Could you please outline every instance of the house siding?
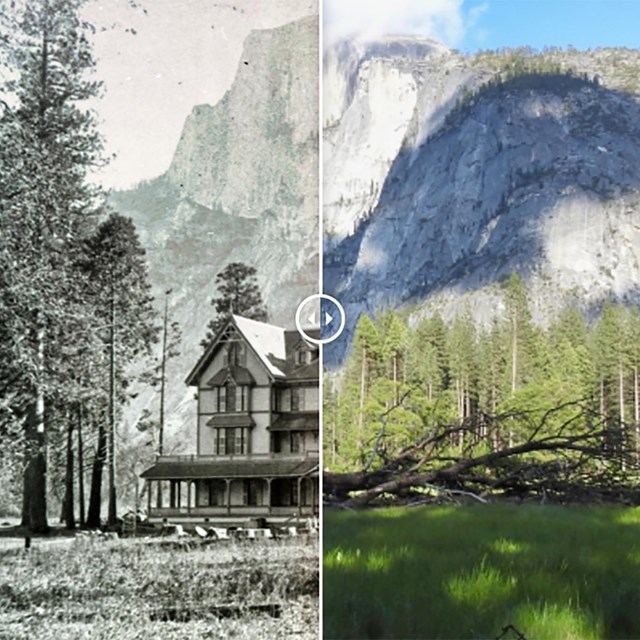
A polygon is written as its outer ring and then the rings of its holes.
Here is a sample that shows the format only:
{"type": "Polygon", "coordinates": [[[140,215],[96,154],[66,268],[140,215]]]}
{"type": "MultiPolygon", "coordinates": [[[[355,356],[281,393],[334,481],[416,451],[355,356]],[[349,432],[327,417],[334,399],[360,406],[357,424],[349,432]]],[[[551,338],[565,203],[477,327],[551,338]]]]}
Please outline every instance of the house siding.
{"type": "Polygon", "coordinates": [[[305,379],[287,379],[275,372],[292,370],[295,374],[293,355],[288,347],[284,350],[275,343],[276,353],[287,353],[287,361],[277,360],[281,365],[268,366],[251,345],[266,351],[272,347],[280,329],[266,325],[264,333],[255,342],[253,332],[261,329],[244,320],[236,325],[239,336],[244,337],[238,326],[247,327],[245,362],[228,365],[225,361],[225,344],[213,345],[208,353],[197,364],[188,381],[197,385],[196,459],[192,456],[162,456],[156,462],[156,466],[143,473],[153,483],[148,496],[155,497],[161,487],[162,498],[150,512],[150,518],[182,518],[239,524],[245,517],[268,516],[271,522],[284,522],[316,514],[318,509],[318,480],[319,432],[318,427],[319,387],[305,379]],[[217,392],[208,385],[209,381],[222,371],[216,382],[222,383],[228,369],[231,374],[254,380],[248,387],[248,401],[245,412],[226,411],[217,413],[217,392]],[[243,428],[250,438],[245,453],[217,454],[215,448],[217,429],[209,424],[214,417],[217,425],[228,425],[221,428],[243,428]],[[291,413],[288,428],[297,432],[287,443],[287,423],[282,423],[281,416],[291,413]],[[290,444],[295,436],[300,445],[292,453],[290,444]],[[277,433],[278,451],[273,450],[273,433],[277,433]],[[278,394],[278,411],[274,411],[273,400],[278,394]]]}
{"type": "MultiPolygon", "coordinates": [[[[249,413],[257,425],[250,430],[249,453],[269,453],[269,435],[264,433],[269,424],[270,394],[270,378],[262,362],[247,344],[246,355],[246,366],[255,380],[255,385],[249,388],[249,413]]],[[[221,369],[225,368],[224,349],[219,349],[198,380],[199,394],[198,437],[199,447],[198,452],[202,455],[210,455],[214,453],[215,430],[206,424],[215,413],[216,405],[216,390],[206,385],[221,369]]]]}

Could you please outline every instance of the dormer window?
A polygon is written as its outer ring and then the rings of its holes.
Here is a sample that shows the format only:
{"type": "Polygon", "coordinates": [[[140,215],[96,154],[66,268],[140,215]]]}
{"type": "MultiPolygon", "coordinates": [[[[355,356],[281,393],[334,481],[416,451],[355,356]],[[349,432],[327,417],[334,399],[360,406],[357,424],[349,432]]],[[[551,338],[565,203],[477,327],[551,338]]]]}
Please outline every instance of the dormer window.
{"type": "Polygon", "coordinates": [[[318,359],[319,350],[314,348],[310,345],[306,344],[299,344],[299,346],[295,349],[294,354],[294,358],[295,364],[299,366],[309,364],[313,362],[318,359]]]}

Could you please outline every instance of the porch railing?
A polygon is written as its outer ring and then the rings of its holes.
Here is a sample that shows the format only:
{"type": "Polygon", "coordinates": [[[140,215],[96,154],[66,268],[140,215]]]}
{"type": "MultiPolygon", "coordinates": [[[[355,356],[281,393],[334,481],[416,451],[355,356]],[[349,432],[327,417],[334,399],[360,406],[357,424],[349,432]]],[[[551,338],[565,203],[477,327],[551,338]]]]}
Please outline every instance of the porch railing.
{"type": "Polygon", "coordinates": [[[176,462],[197,464],[198,463],[206,463],[218,461],[229,461],[234,460],[238,461],[263,460],[297,460],[306,459],[319,460],[319,451],[315,450],[311,450],[298,453],[257,453],[237,455],[232,454],[226,455],[199,455],[195,454],[183,455],[166,455],[156,456],[156,462],[176,462]]]}
{"type": "Polygon", "coordinates": [[[154,518],[165,517],[207,517],[226,516],[247,517],[245,518],[276,516],[283,517],[287,516],[296,517],[299,515],[306,516],[314,515],[317,511],[317,507],[310,505],[284,507],[280,506],[236,505],[229,507],[220,506],[200,507],[150,507],[149,516],[154,518]]]}

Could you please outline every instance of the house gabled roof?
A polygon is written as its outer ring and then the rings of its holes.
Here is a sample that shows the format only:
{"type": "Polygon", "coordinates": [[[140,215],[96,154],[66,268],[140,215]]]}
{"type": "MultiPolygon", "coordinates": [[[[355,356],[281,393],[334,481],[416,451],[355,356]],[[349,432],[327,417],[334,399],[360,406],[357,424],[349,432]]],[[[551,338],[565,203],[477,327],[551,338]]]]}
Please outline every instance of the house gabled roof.
{"type": "Polygon", "coordinates": [[[286,360],[285,334],[285,330],[280,327],[234,315],[233,318],[238,329],[247,340],[268,370],[275,377],[285,377],[285,372],[275,365],[271,359],[286,360]]]}
{"type": "MultiPolygon", "coordinates": [[[[296,350],[302,347],[314,351],[318,350],[317,345],[310,343],[296,330],[287,330],[274,325],[249,319],[233,314],[228,322],[221,329],[198,361],[186,380],[187,385],[197,385],[200,377],[213,358],[224,334],[230,326],[234,326],[262,363],[273,380],[290,381],[317,381],[319,377],[319,362],[318,358],[309,363],[297,365],[295,355],[296,350]]],[[[237,366],[231,372],[232,365],[225,370],[220,372],[209,381],[209,385],[219,384],[230,372],[238,384],[250,384],[252,376],[249,371],[237,366]]],[[[310,337],[319,337],[319,330],[309,330],[310,337]]]]}
{"type": "Polygon", "coordinates": [[[200,358],[185,380],[188,385],[197,385],[199,377],[209,364],[217,351],[221,338],[230,326],[234,326],[243,337],[265,367],[270,376],[276,379],[285,378],[286,374],[275,362],[286,359],[285,329],[270,324],[248,319],[237,315],[232,315],[228,321],[220,330],[200,358]]]}

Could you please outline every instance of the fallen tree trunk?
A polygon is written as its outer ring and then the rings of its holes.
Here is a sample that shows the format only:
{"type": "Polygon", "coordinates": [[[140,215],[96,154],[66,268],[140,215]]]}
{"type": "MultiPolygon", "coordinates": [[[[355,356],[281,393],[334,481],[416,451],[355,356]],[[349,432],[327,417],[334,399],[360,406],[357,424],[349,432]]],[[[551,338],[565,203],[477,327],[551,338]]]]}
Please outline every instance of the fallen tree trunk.
{"type": "MultiPolygon", "coordinates": [[[[442,451],[444,445],[456,431],[469,431],[466,424],[441,427],[404,450],[394,459],[386,459],[379,469],[347,473],[323,473],[323,488],[327,501],[351,509],[361,508],[391,497],[410,497],[427,487],[437,487],[449,495],[468,495],[483,500],[490,494],[512,495],[584,501],[591,496],[634,503],[640,500],[632,475],[637,467],[631,451],[621,466],[619,455],[612,458],[605,445],[606,426],[578,403],[571,403],[557,408],[556,412],[573,406],[577,411],[549,434],[543,435],[545,425],[554,412],[547,412],[537,425],[533,425],[527,441],[493,451],[476,453],[476,447],[470,446],[457,457],[442,451]],[[620,482],[620,468],[628,469],[627,484],[620,482]],[[595,461],[599,462],[604,470],[595,471],[595,461]]],[[[493,418],[494,428],[500,428],[500,420],[493,418]]],[[[381,441],[377,438],[374,451],[381,441]]]]}

